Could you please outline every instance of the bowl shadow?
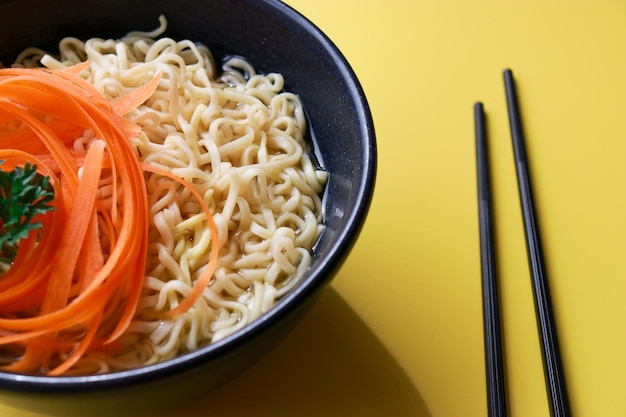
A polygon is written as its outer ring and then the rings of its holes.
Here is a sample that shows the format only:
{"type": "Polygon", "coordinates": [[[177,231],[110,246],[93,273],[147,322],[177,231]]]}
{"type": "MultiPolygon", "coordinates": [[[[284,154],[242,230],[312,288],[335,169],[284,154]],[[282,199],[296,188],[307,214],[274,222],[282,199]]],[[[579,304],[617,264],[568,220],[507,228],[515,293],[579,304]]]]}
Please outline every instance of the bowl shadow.
{"type": "MultiPolygon", "coordinates": [[[[300,417],[325,415],[352,416],[402,416],[431,417],[421,396],[403,370],[374,334],[336,291],[331,287],[324,291],[320,298],[295,329],[274,349],[250,369],[225,385],[181,407],[176,408],[177,415],[194,416],[251,415],[257,416],[296,415],[300,417]]],[[[149,417],[163,417],[172,415],[172,409],[149,414],[149,417]]]]}
{"type": "MultiPolygon", "coordinates": [[[[318,300],[286,338],[248,370],[216,389],[176,407],[148,413],[142,417],[169,417],[176,415],[191,417],[203,417],[233,415],[253,415],[257,417],[284,415],[303,417],[324,415],[329,416],[399,416],[432,417],[421,396],[404,371],[375,335],[332,286],[323,291],[318,300]]],[[[15,417],[37,417],[45,415],[66,415],[62,408],[42,410],[37,415],[18,407],[15,411],[15,417]]]]}

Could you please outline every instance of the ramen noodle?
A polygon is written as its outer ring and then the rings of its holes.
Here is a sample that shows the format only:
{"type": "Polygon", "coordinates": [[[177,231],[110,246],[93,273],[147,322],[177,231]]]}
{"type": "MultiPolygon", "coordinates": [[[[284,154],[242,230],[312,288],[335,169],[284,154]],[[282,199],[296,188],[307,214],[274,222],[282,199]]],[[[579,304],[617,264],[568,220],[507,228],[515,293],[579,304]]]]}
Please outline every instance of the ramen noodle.
{"type": "MultiPolygon", "coordinates": [[[[312,248],[323,229],[321,196],[328,174],[318,167],[305,141],[307,127],[303,107],[298,96],[284,90],[283,75],[275,73],[259,74],[247,60],[237,57],[228,57],[219,73],[210,49],[189,40],[176,40],[163,36],[167,22],[161,17],[159,29],[151,32],[131,32],[120,40],[94,38],[84,41],[69,37],[61,40],[57,58],[32,48],[25,50],[14,64],[27,67],[41,65],[54,69],[61,69],[88,60],[91,66],[81,74],[108,98],[115,99],[146,83],[160,72],[163,78],[153,96],[126,117],[141,127],[143,133],[131,143],[142,162],[170,171],[193,185],[211,209],[218,230],[217,237],[211,236],[205,216],[193,196],[183,187],[156,174],[145,173],[150,209],[149,245],[143,290],[136,315],[128,330],[118,341],[119,349],[88,352],[70,372],[77,374],[109,372],[160,362],[225,338],[271,309],[278,299],[295,286],[311,262],[312,248]],[[206,266],[210,256],[211,238],[219,242],[219,258],[215,273],[199,301],[185,313],[171,320],[163,320],[164,313],[176,307],[206,266]]],[[[93,132],[87,131],[72,144],[75,150],[86,150],[94,139],[93,132]]],[[[105,202],[113,184],[101,184],[100,192],[105,202]]]]}

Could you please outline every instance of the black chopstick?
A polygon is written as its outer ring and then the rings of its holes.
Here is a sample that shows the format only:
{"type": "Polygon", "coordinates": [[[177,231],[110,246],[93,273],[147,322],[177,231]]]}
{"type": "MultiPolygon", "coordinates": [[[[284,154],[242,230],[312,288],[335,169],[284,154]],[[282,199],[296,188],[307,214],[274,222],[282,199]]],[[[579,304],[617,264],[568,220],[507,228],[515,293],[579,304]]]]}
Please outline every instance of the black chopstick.
{"type": "Polygon", "coordinates": [[[523,132],[517,96],[513,75],[511,69],[507,69],[503,72],[509,118],[518,183],[520,200],[522,209],[528,257],[533,287],[536,312],[540,338],[546,383],[550,405],[550,412],[553,417],[567,417],[571,416],[565,381],[551,301],[546,274],[531,186],[523,132]]]}
{"type": "Polygon", "coordinates": [[[490,181],[488,158],[487,137],[483,104],[479,102],[474,105],[474,113],[476,144],[479,226],[481,263],[484,337],[484,344],[486,371],[488,417],[505,417],[507,413],[502,347],[500,324],[494,237],[493,228],[490,181]]]}

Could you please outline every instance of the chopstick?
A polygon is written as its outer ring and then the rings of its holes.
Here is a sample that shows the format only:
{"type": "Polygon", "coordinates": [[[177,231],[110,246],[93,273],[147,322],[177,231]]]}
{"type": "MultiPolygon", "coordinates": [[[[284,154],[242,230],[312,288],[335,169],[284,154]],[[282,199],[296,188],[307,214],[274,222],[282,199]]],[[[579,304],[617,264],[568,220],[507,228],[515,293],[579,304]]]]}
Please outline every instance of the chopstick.
{"type": "Polygon", "coordinates": [[[503,71],[511,135],[512,139],[518,183],[520,200],[523,215],[526,243],[534,294],[535,306],[538,324],[546,384],[550,405],[550,412],[553,417],[567,417],[571,415],[558,341],[546,274],[544,261],[531,186],[523,132],[517,96],[513,74],[509,68],[503,71]]]}
{"type": "Polygon", "coordinates": [[[486,372],[487,386],[487,404],[489,417],[505,417],[507,413],[506,397],[500,324],[495,253],[488,157],[487,138],[484,109],[482,102],[477,102],[474,107],[476,146],[479,221],[482,285],[483,315],[486,372]]]}

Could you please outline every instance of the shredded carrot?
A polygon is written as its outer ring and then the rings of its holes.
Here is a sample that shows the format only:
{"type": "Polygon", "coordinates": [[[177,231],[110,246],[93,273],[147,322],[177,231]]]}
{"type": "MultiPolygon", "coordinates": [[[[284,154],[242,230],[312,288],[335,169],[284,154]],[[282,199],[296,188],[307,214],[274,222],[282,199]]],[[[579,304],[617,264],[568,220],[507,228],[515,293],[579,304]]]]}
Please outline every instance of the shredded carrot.
{"type": "Polygon", "coordinates": [[[64,71],[71,74],[78,75],[79,74],[90,67],[90,63],[89,61],[85,61],[66,68],[65,67],[64,71]]]}
{"type": "Polygon", "coordinates": [[[86,62],[61,71],[55,70],[10,68],[0,69],[0,159],[7,161],[0,168],[6,170],[26,163],[37,164],[39,173],[49,176],[54,189],[53,211],[41,215],[42,229],[20,242],[15,262],[0,278],[0,344],[22,349],[21,355],[0,369],[21,373],[43,373],[53,376],[65,374],[89,349],[112,345],[126,331],[136,312],[145,273],[148,239],[148,201],[144,171],[150,171],[176,180],[194,193],[207,217],[213,240],[210,264],[194,285],[193,290],[167,316],[173,318],[193,306],[210,280],[217,262],[217,231],[208,207],[190,184],[170,173],[141,163],[128,140],[140,132],[140,128],[122,117],[145,102],[157,88],[161,77],[160,73],[143,86],[116,100],[109,101],[91,84],[78,75],[90,67],[86,62]],[[99,182],[110,177],[116,186],[112,187],[112,204],[105,210],[99,199],[99,182]],[[96,138],[84,153],[70,150],[71,143],[86,130],[91,130],[96,138]],[[100,239],[104,233],[109,243],[104,248],[100,239]]]}
{"type": "Polygon", "coordinates": [[[137,103],[142,103],[149,99],[154,90],[157,88],[163,74],[159,72],[152,80],[141,87],[111,102],[111,105],[116,114],[121,116],[125,115],[137,107],[137,103]]]}

